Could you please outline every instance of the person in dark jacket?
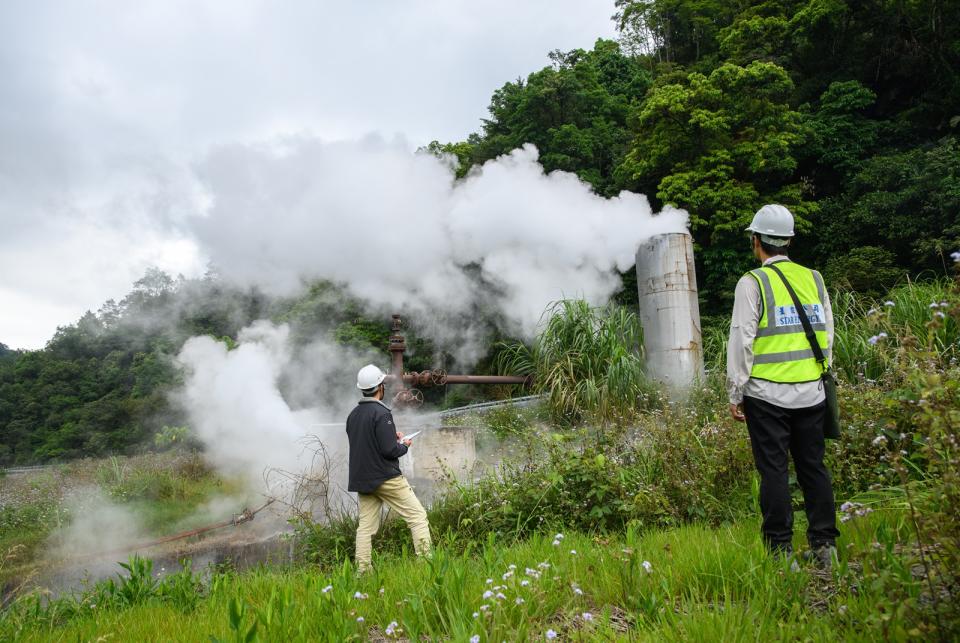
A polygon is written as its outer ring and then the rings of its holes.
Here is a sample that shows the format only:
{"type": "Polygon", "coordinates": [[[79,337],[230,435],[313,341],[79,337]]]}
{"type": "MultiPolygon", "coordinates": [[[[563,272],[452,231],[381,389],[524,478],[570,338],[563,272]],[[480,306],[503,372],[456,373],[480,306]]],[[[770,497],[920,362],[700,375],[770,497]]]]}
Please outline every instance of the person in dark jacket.
{"type": "Polygon", "coordinates": [[[385,374],[374,365],[368,365],[359,370],[357,383],[364,396],[348,417],[346,427],[349,443],[349,471],[348,490],[359,494],[359,519],[356,537],[356,561],[360,572],[371,569],[371,540],[380,527],[382,505],[385,504],[403,518],[410,528],[417,555],[429,555],[432,545],[427,514],[410,485],[400,470],[399,458],[406,454],[412,441],[396,430],[391,411],[383,402],[385,374]]]}

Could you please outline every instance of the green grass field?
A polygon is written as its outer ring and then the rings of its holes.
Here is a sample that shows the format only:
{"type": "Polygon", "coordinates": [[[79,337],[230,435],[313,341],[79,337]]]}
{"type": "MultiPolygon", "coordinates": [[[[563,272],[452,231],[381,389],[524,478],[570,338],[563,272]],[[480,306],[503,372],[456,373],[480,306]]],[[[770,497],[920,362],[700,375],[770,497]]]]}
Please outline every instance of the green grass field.
{"type": "MultiPolygon", "coordinates": [[[[157,591],[127,603],[92,592],[75,600],[69,607],[52,605],[44,611],[28,605],[6,612],[0,624],[0,639],[22,641],[388,640],[393,639],[467,641],[477,635],[481,641],[547,640],[554,632],[559,640],[712,640],[735,641],[784,640],[903,640],[920,635],[907,614],[898,613],[900,595],[918,597],[925,589],[921,578],[901,561],[899,552],[909,547],[910,532],[901,509],[878,510],[842,525],[841,562],[831,575],[805,565],[798,573],[762,550],[754,520],[714,529],[697,526],[612,536],[545,533],[520,543],[487,542],[457,554],[440,545],[431,560],[418,560],[409,555],[391,555],[377,560],[374,572],[358,577],[350,563],[326,573],[310,568],[218,574],[205,584],[202,598],[181,604],[157,591]]],[[[798,515],[798,533],[802,533],[802,515],[798,515]]]]}

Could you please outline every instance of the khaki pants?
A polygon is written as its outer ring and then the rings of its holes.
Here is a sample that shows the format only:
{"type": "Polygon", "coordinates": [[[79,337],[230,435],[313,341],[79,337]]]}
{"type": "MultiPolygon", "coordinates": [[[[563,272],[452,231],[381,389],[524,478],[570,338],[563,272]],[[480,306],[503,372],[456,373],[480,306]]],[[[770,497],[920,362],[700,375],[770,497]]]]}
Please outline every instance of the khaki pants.
{"type": "Polygon", "coordinates": [[[410,528],[416,555],[429,555],[432,544],[427,515],[405,477],[401,475],[386,481],[371,494],[359,493],[359,522],[356,534],[356,561],[360,572],[371,569],[371,537],[377,533],[380,526],[382,505],[385,503],[402,518],[410,528]]]}

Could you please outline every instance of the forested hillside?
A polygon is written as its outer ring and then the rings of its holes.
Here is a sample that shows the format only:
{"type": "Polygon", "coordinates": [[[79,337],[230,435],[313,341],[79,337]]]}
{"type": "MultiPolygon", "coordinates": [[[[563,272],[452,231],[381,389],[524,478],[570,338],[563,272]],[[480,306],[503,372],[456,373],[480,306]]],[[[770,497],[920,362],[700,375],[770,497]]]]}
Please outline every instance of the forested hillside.
{"type": "MultiPolygon", "coordinates": [[[[180,379],[175,357],[188,337],[208,334],[231,344],[240,329],[263,317],[290,326],[294,350],[321,336],[345,346],[383,349],[390,331],[384,320],[365,317],[362,305],[333,283],[317,282],[301,296],[288,299],[270,298],[254,290],[240,290],[225,284],[212,273],[201,279],[175,279],[155,269],[136,282],[131,293],[119,302],[108,301],[95,313],[89,312],[74,324],[60,328],[42,351],[0,351],[0,464],[41,462],[85,456],[127,452],[136,447],[151,446],[150,438],[165,425],[178,426],[185,422],[184,414],[168,395],[180,379]]],[[[430,344],[417,338],[415,330],[407,334],[412,353],[408,361],[411,368],[429,368],[430,344]]]]}
{"type": "Polygon", "coordinates": [[[621,42],[599,40],[592,51],[552,52],[550,66],[503,86],[494,93],[482,130],[461,143],[431,143],[430,150],[455,154],[462,163],[461,172],[529,141],[537,146],[545,169],[573,171],[607,197],[625,189],[647,194],[657,206],[669,202],[689,210],[698,253],[698,273],[702,298],[712,306],[728,303],[734,283],[750,260],[742,231],[756,209],[765,202],[783,202],[799,217],[802,235],[796,255],[825,269],[834,284],[875,292],[903,276],[931,270],[943,275],[949,253],[960,246],[960,5],[932,0],[910,3],[880,1],[857,3],[817,0],[801,1],[727,2],[703,0],[616,1],[621,42]]]}
{"type": "MultiPolygon", "coordinates": [[[[549,53],[550,65],[494,90],[483,127],[465,141],[428,144],[429,152],[456,155],[461,177],[484,162],[530,142],[538,147],[544,169],[574,172],[605,197],[627,190],[646,193],[656,207],[670,203],[689,210],[697,251],[697,270],[704,316],[725,314],[735,281],[751,262],[742,229],[763,202],[783,202],[797,215],[801,233],[794,256],[823,270],[833,288],[850,288],[874,297],[905,277],[949,274],[960,238],[960,3],[937,0],[850,3],[828,0],[725,2],[718,0],[616,0],[619,41],[598,40],[593,49],[549,53]]],[[[334,285],[318,284],[300,299],[279,301],[226,287],[214,274],[199,280],[178,280],[154,271],[136,284],[130,295],[59,330],[42,351],[15,352],[0,343],[0,463],[38,461],[128,450],[165,425],[183,422],[166,396],[177,375],[172,359],[185,339],[198,333],[227,338],[258,317],[290,322],[302,342],[321,331],[344,343],[382,347],[388,330],[334,285]]],[[[631,304],[637,296],[628,270],[619,301],[631,304]]]]}

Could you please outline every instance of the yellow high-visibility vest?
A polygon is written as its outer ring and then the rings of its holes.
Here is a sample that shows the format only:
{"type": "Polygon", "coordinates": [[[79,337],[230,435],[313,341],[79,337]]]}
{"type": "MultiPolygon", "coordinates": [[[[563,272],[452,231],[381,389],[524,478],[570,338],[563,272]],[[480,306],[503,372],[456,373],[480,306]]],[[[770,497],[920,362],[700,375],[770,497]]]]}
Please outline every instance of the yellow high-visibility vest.
{"type": "MultiPolygon", "coordinates": [[[[750,377],[781,383],[794,383],[814,381],[821,377],[823,369],[815,358],[792,299],[781,279],[771,268],[765,266],[749,273],[759,284],[762,303],[757,333],[753,346],[754,359],[750,377]]],[[[790,283],[805,311],[825,356],[829,359],[824,303],[826,290],[820,273],[789,261],[780,261],[775,264],[790,283]]]]}

